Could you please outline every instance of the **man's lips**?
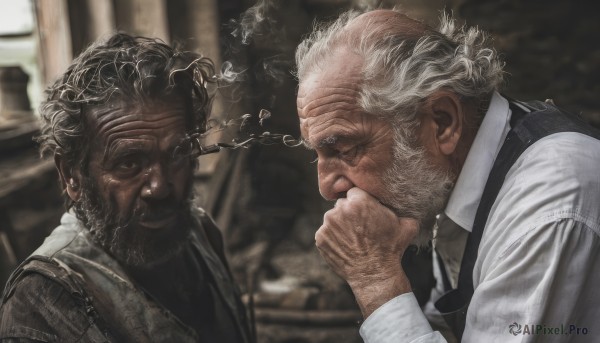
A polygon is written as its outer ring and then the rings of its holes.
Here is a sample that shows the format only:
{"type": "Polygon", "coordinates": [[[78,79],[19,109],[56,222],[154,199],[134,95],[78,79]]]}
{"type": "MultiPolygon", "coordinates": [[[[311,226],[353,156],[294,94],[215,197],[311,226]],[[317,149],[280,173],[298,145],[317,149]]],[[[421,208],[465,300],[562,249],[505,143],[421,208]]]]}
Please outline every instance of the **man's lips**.
{"type": "Polygon", "coordinates": [[[169,212],[158,213],[158,214],[154,213],[146,215],[141,216],[138,222],[139,225],[150,229],[160,229],[166,227],[177,219],[178,211],[167,211],[169,212]]]}

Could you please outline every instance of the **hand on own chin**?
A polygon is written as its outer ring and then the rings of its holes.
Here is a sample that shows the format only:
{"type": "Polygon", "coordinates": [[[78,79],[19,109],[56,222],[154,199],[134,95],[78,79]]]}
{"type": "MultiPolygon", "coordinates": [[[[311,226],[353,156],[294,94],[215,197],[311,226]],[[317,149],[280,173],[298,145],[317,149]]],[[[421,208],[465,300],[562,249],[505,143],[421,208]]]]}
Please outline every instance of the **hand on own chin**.
{"type": "Polygon", "coordinates": [[[401,265],[401,258],[409,244],[413,241],[417,234],[419,226],[417,219],[397,217],[392,210],[382,204],[375,198],[366,192],[356,187],[349,190],[346,198],[338,199],[334,208],[325,213],[323,223],[315,235],[316,245],[321,255],[334,271],[348,282],[353,289],[386,280],[403,273],[401,265]]]}

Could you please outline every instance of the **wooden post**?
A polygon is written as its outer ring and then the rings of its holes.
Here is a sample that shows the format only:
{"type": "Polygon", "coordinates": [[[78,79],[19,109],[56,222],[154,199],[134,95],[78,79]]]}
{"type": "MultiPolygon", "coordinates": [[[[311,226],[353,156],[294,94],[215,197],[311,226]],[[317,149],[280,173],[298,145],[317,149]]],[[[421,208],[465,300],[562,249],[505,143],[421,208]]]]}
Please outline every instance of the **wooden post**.
{"type": "Polygon", "coordinates": [[[86,0],[89,11],[89,21],[88,25],[89,31],[89,36],[92,41],[110,33],[114,32],[116,27],[115,22],[115,18],[113,2],[112,0],[86,0]]]}
{"type": "MultiPolygon", "coordinates": [[[[217,71],[219,70],[221,63],[221,53],[219,43],[219,14],[216,0],[185,0],[187,6],[189,10],[188,16],[189,20],[187,24],[189,30],[188,34],[195,42],[194,47],[213,61],[217,71]]],[[[210,174],[214,173],[219,160],[225,154],[215,154],[212,156],[207,156],[202,158],[199,170],[200,174],[205,173],[210,174]]],[[[213,102],[212,111],[212,118],[219,120],[225,119],[224,113],[224,107],[220,97],[213,102]]],[[[209,145],[221,140],[222,134],[213,134],[206,140],[205,144],[209,145]]]]}
{"type": "Polygon", "coordinates": [[[37,0],[34,2],[38,25],[39,49],[40,47],[39,64],[42,69],[43,80],[44,86],[51,84],[68,66],[72,59],[72,49],[67,0],[37,0]]]}
{"type": "Polygon", "coordinates": [[[68,0],[68,6],[70,18],[72,45],[73,54],[77,55],[91,43],[99,38],[107,35],[115,31],[115,16],[113,2],[112,0],[68,0]]]}
{"type": "Polygon", "coordinates": [[[120,0],[115,2],[117,29],[122,30],[131,34],[159,38],[168,43],[170,40],[170,33],[167,19],[166,0],[120,0]]]}
{"type": "Polygon", "coordinates": [[[219,19],[220,15],[218,11],[216,0],[187,0],[190,11],[189,15],[192,19],[188,24],[190,28],[190,35],[195,39],[197,48],[199,48],[202,54],[210,58],[218,68],[221,63],[221,53],[219,43],[219,30],[220,24],[219,19]]]}

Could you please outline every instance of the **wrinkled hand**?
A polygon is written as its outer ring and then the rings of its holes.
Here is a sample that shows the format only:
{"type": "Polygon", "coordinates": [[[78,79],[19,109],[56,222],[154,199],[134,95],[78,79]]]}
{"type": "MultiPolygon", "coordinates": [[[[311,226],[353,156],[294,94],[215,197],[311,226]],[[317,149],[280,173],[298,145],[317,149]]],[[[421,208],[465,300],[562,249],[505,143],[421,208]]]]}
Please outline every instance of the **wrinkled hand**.
{"type": "Polygon", "coordinates": [[[378,200],[359,188],[352,188],[347,193],[347,197],[338,199],[334,208],[324,214],[324,223],[315,234],[316,245],[322,256],[334,271],[348,282],[352,289],[365,318],[378,307],[397,295],[411,291],[410,284],[401,267],[401,258],[409,244],[413,241],[418,231],[418,221],[408,218],[399,218],[388,208],[381,204],[378,200]]]}

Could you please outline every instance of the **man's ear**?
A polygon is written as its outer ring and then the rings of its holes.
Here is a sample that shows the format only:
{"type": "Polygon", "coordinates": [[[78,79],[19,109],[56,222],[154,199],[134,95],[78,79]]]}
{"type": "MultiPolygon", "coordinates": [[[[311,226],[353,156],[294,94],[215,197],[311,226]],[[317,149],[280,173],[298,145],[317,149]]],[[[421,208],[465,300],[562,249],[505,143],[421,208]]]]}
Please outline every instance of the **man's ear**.
{"type": "Polygon", "coordinates": [[[431,118],[433,119],[436,129],[435,137],[436,143],[440,152],[445,155],[451,155],[455,152],[461,137],[463,131],[464,115],[464,107],[458,96],[455,93],[447,91],[441,91],[432,95],[428,100],[429,104],[428,108],[431,112],[431,118]]]}
{"type": "Polygon", "coordinates": [[[56,167],[58,171],[63,189],[65,189],[67,193],[71,200],[75,202],[79,199],[81,192],[81,186],[82,178],[81,173],[79,168],[74,168],[68,165],[62,155],[56,153],[54,157],[56,167]]]}

